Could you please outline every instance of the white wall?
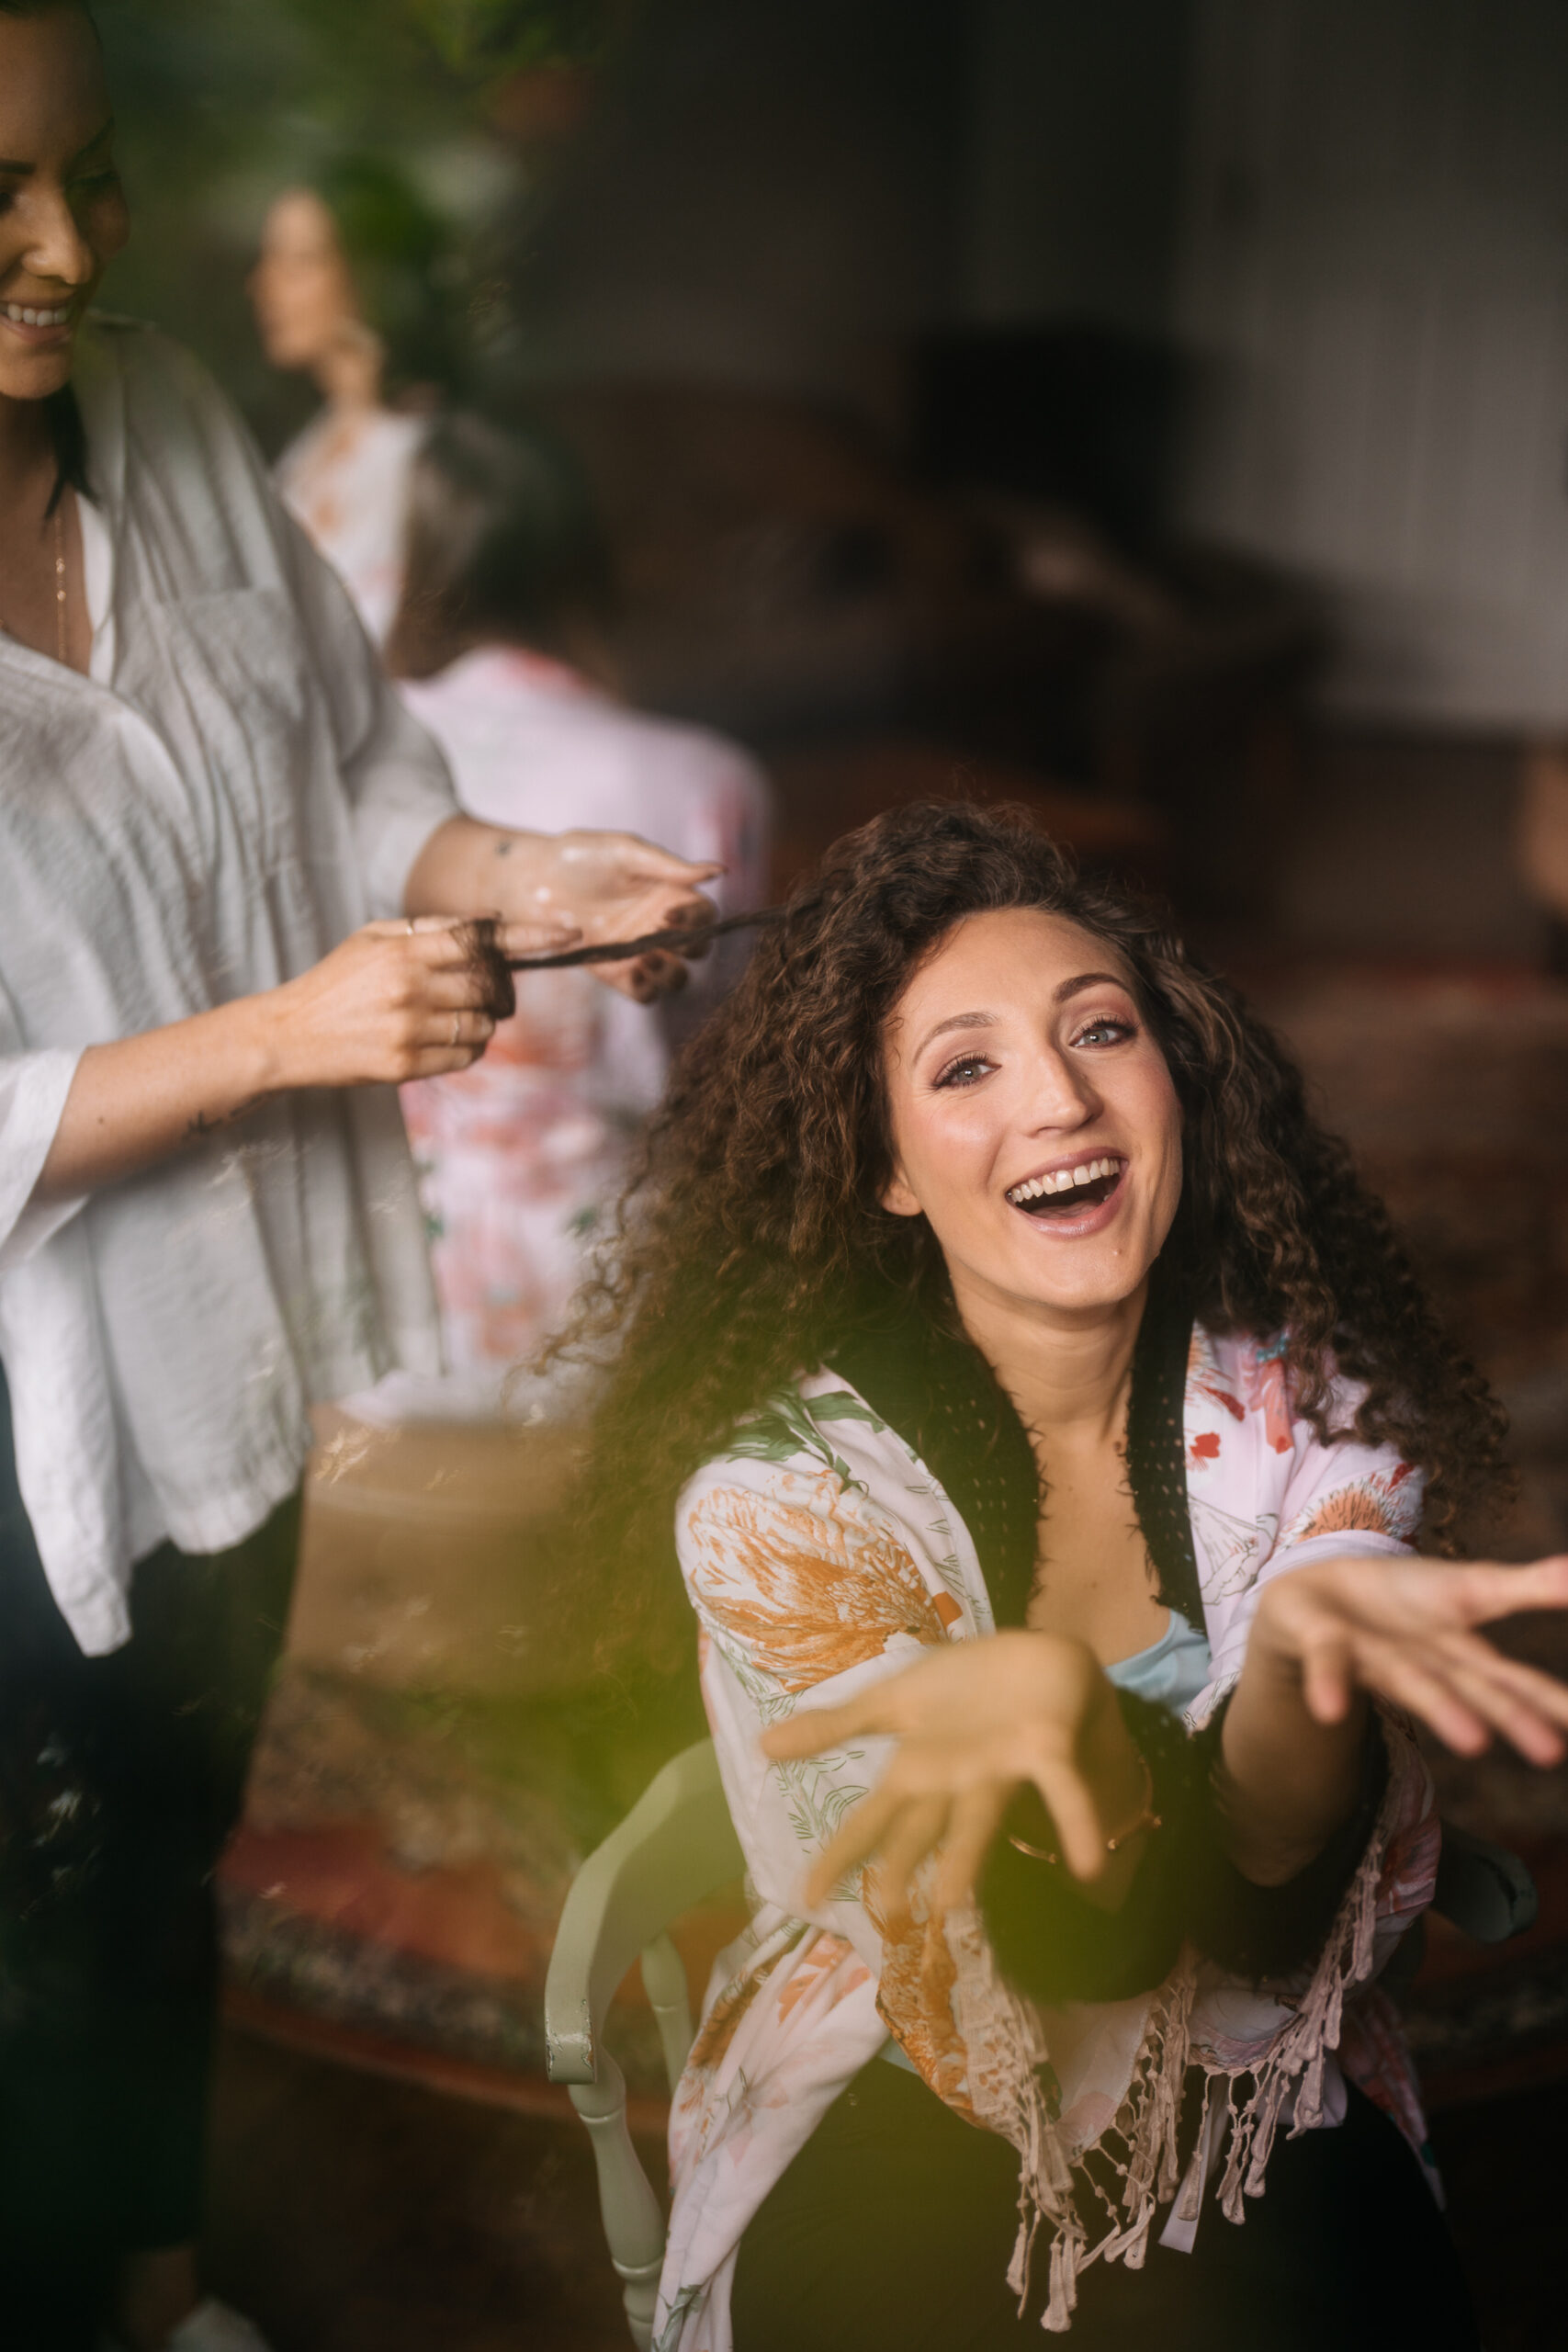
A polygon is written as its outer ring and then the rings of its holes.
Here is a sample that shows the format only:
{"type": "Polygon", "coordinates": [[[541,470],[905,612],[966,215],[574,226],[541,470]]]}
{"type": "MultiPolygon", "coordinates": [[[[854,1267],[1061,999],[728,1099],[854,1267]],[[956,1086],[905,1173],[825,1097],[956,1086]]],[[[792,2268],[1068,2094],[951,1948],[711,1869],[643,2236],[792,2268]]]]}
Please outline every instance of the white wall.
{"type": "Polygon", "coordinates": [[[1183,503],[1190,526],[1289,563],[1328,584],[1346,647],[1330,692],[1341,710],[1373,718],[1506,728],[1568,724],[1568,6],[1563,0],[1200,0],[1176,324],[1205,369],[1183,503]]]}

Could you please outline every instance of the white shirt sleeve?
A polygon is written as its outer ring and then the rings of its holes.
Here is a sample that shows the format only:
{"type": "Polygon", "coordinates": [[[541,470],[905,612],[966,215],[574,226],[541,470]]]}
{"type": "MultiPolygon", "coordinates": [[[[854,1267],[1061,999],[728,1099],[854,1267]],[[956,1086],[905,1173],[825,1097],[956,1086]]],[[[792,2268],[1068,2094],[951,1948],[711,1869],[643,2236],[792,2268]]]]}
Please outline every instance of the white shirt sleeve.
{"type": "Polygon", "coordinates": [[[33,1204],[32,1195],[60,1122],[81,1055],[64,1048],[25,1052],[10,999],[0,986],[0,1276],[14,1271],[76,1213],[85,1194],[33,1204]]]}
{"type": "Polygon", "coordinates": [[[342,582],[289,516],[290,560],[299,608],[331,712],[343,783],[349,800],[359,868],[371,915],[392,918],[403,912],[408,876],[431,835],[459,810],[444,755],[390,684],[342,582]]]}

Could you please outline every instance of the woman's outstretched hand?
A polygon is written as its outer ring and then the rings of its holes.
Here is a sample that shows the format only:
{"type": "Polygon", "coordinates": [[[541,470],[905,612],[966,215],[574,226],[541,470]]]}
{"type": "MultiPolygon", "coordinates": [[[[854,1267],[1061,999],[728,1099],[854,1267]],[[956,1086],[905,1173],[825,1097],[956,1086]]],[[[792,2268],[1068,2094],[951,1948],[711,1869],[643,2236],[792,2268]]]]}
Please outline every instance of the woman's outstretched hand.
{"type": "Polygon", "coordinates": [[[1557,1766],[1568,1752],[1568,1686],[1540,1670],[1506,1657],[1476,1629],[1514,1613],[1568,1607],[1568,1556],[1547,1558],[1527,1567],[1416,1559],[1349,1556],[1321,1561],[1280,1576],[1264,1586],[1249,1641],[1248,1664],[1297,1680],[1307,1712],[1319,1724],[1335,1725],[1348,1718],[1357,1691],[1385,1699],[1419,1719],[1448,1746],[1463,1755],[1478,1755],[1500,1736],[1537,1766],[1557,1766]]]}
{"type": "Polygon", "coordinates": [[[1085,1645],[1044,1634],[1011,1631],[950,1645],[837,1707],[804,1709],[762,1734],[762,1750],[773,1759],[805,1758],[865,1736],[892,1736],[899,1745],[876,1790],[848,1815],[816,1862],[807,1880],[807,1902],[818,1907],[842,1875],[878,1854],[885,1910],[897,1914],[925,1856],[942,1848],[934,1893],[944,1906],[967,1899],[1012,1794],[1023,1783],[1036,1788],[1050,1815],[1065,1863],[1078,1878],[1089,1882],[1107,1874],[1106,1834],[1136,1811],[1144,1785],[1141,1765],[1103,1672],[1085,1645]]]}

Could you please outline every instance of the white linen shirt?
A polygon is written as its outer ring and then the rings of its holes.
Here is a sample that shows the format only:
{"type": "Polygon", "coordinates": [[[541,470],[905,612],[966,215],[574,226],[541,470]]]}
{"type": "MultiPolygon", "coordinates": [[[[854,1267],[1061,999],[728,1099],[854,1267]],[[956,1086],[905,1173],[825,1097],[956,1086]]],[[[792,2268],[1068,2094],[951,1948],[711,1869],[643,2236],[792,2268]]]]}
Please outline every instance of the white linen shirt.
{"type": "Polygon", "coordinates": [[[366,919],[399,913],[411,865],[455,806],[442,757],[386,684],[342,586],[283,511],[247,435],[198,363],[145,326],[98,318],[83,330],[75,382],[86,431],[92,502],[80,500],[94,647],[85,680],[0,633],[0,1352],[11,1394],[19,1486],[56,1600],[85,1652],[102,1655],[128,1638],[131,1564],[167,1537],[194,1553],[220,1551],[251,1533],[298,1483],[309,1443],[308,1404],[366,1385],[395,1364],[433,1372],[440,1361],[422,1224],[395,1094],[390,1087],[283,1096],[154,1168],[78,1199],[29,1205],[82,1050],[191,1015],[301,974],[366,919]]]}

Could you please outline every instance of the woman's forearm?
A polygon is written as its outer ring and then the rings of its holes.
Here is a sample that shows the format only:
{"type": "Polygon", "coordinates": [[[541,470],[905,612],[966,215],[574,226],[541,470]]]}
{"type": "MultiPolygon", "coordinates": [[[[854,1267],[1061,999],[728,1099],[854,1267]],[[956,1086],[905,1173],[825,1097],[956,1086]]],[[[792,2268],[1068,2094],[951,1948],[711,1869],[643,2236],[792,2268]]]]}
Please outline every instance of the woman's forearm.
{"type": "Polygon", "coordinates": [[[192,1140],[240,1118],[277,1087],[278,1059],[263,998],[251,997],[126,1039],[90,1047],[82,1055],[56,1132],[33,1194],[39,1201],[71,1198],[166,1159],[192,1140]]]}
{"type": "Polygon", "coordinates": [[[513,1010],[513,994],[502,956],[549,934],[511,929],[495,937],[473,923],[406,921],[366,924],[304,973],[270,989],[129,1038],[90,1047],[82,1057],[33,1198],[68,1199],[165,1159],[192,1141],[236,1121],[265,1099],[288,1091],[395,1084],[466,1069],[483,1050],[498,1021],[513,1010]]]}
{"type": "Polygon", "coordinates": [[[507,913],[519,918],[535,892],[549,886],[554,875],[553,837],[492,826],[466,816],[455,816],[439,826],[427,841],[411,872],[405,888],[404,907],[407,915],[442,914],[478,917],[507,913]]]}
{"type": "Polygon", "coordinates": [[[1299,1668],[1276,1653],[1257,1626],[1223,1729],[1216,1790],[1226,1847],[1242,1874],[1261,1885],[1281,1884],[1309,1864],[1355,1808],[1360,1788],[1369,1702],[1355,1694],[1342,1720],[1332,1724],[1318,1722],[1306,1706],[1299,1668]]]}

